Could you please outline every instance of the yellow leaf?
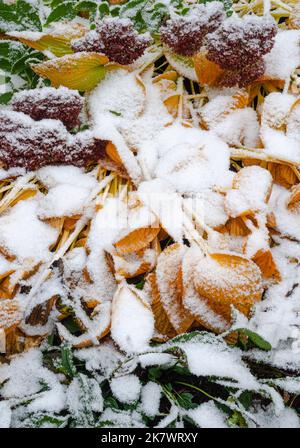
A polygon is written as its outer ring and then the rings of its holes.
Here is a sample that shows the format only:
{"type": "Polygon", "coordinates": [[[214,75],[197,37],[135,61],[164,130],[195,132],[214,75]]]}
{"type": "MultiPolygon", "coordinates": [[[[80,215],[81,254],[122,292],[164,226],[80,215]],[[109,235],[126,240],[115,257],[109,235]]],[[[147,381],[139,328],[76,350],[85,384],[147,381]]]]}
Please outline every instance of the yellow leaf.
{"type": "Polygon", "coordinates": [[[177,116],[178,112],[178,108],[180,99],[180,95],[176,94],[169,97],[164,101],[164,105],[165,105],[168,111],[174,118],[177,116]]]}
{"type": "Polygon", "coordinates": [[[58,57],[73,53],[71,45],[72,40],[78,38],[82,37],[86,32],[86,28],[81,25],[77,24],[68,26],[64,35],[59,32],[55,32],[55,31],[47,33],[48,32],[35,33],[34,38],[30,39],[30,34],[20,32],[8,33],[9,37],[13,37],[13,38],[18,40],[22,43],[26,45],[39,51],[49,51],[58,57]],[[39,37],[36,36],[39,34],[39,37]]]}
{"type": "Polygon", "coordinates": [[[259,268],[254,262],[245,258],[229,253],[215,253],[202,258],[195,267],[194,280],[195,287],[200,297],[206,301],[208,305],[215,313],[220,315],[230,322],[231,318],[231,304],[245,315],[249,315],[251,309],[254,304],[261,299],[263,289],[261,275],[259,268]]]}
{"type": "Polygon", "coordinates": [[[279,281],[281,280],[281,276],[279,271],[273,258],[272,254],[270,250],[266,250],[260,249],[252,258],[252,259],[257,265],[260,269],[262,273],[262,275],[265,279],[269,279],[273,278],[274,280],[279,281]]]}
{"type": "Polygon", "coordinates": [[[68,55],[34,65],[32,68],[38,75],[49,79],[54,87],[64,86],[73,89],[81,91],[90,90],[94,88],[104,77],[106,72],[104,65],[108,63],[108,58],[104,55],[97,53],[92,53],[82,52],[68,55]]]}
{"type": "Polygon", "coordinates": [[[297,184],[291,188],[291,194],[289,199],[287,205],[288,208],[293,211],[298,209],[300,202],[300,184],[297,184]]]}
{"type": "Polygon", "coordinates": [[[118,255],[126,254],[132,252],[136,252],[148,246],[154,239],[160,231],[160,227],[155,227],[139,228],[134,230],[114,244],[118,255]]]}
{"type": "Polygon", "coordinates": [[[18,304],[15,300],[11,300],[10,299],[6,300],[1,300],[0,303],[0,328],[3,329],[7,330],[7,331],[14,328],[18,325],[21,320],[21,316],[22,317],[20,308],[18,304]]]}
{"type": "Polygon", "coordinates": [[[195,318],[185,309],[182,303],[183,290],[181,264],[185,251],[185,247],[178,243],[172,244],[174,245],[168,246],[159,256],[156,271],[156,281],[161,304],[172,325],[178,334],[186,332],[190,328],[195,318]]]}
{"type": "Polygon", "coordinates": [[[217,84],[221,75],[223,71],[220,66],[208,60],[204,52],[200,52],[200,53],[194,56],[194,62],[196,74],[198,79],[201,84],[206,85],[212,86],[217,84]]]}

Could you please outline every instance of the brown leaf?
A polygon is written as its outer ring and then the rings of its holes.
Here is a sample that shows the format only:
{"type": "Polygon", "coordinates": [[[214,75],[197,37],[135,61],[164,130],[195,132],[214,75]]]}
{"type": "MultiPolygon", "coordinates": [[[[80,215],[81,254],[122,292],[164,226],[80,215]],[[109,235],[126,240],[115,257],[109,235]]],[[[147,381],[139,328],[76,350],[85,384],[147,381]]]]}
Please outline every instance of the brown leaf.
{"type": "Polygon", "coordinates": [[[156,273],[152,273],[147,276],[145,285],[143,290],[147,291],[151,298],[151,306],[155,321],[155,328],[157,335],[152,339],[159,341],[164,341],[168,340],[172,338],[177,334],[170,321],[167,314],[162,306],[158,289],[156,279],[156,273]]]}
{"type": "Polygon", "coordinates": [[[293,211],[297,210],[300,202],[300,183],[296,185],[294,185],[291,189],[291,194],[287,204],[288,210],[289,208],[292,212],[293,211]]]}
{"type": "Polygon", "coordinates": [[[156,280],[161,303],[172,325],[178,334],[183,333],[192,325],[194,318],[184,307],[182,303],[182,297],[183,291],[182,280],[181,263],[186,249],[183,245],[176,243],[168,247],[159,255],[156,270],[156,280]]]}
{"type": "Polygon", "coordinates": [[[259,269],[254,262],[245,258],[229,253],[215,253],[202,258],[195,267],[194,284],[198,293],[201,298],[205,299],[210,308],[216,313],[222,315],[229,323],[231,318],[231,304],[239,310],[239,311],[248,316],[253,305],[261,299],[263,289],[262,288],[261,274],[259,269]]]}
{"type": "Polygon", "coordinates": [[[16,327],[20,322],[22,318],[22,315],[18,302],[14,300],[9,299],[7,300],[0,300],[0,329],[5,329],[3,330],[9,331],[16,327]]]}
{"type": "Polygon", "coordinates": [[[260,249],[252,258],[252,259],[257,265],[260,269],[262,273],[263,278],[268,279],[273,279],[277,281],[277,282],[281,281],[281,275],[279,271],[273,258],[272,252],[270,250],[266,250],[260,249]]]}
{"type": "Polygon", "coordinates": [[[198,79],[201,84],[211,86],[217,85],[220,78],[223,72],[223,71],[219,65],[215,63],[208,60],[206,56],[205,52],[201,52],[194,56],[194,62],[196,74],[198,79]]]}
{"type": "Polygon", "coordinates": [[[267,167],[267,168],[270,172],[272,175],[274,182],[279,184],[287,188],[289,188],[299,183],[300,179],[300,174],[298,170],[291,167],[289,165],[270,162],[268,162],[267,167]]]}
{"type": "Polygon", "coordinates": [[[147,247],[154,239],[158,234],[160,230],[159,226],[155,227],[139,228],[134,230],[114,244],[118,255],[126,254],[132,252],[137,252],[147,247]]]}

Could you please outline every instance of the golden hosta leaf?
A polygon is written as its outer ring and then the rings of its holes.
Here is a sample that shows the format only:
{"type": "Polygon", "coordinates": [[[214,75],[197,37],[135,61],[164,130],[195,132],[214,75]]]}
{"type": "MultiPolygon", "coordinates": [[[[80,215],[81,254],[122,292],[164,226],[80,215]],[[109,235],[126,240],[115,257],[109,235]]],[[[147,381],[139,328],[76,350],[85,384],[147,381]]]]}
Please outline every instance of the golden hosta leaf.
{"type": "Polygon", "coordinates": [[[57,217],[53,218],[46,218],[44,221],[48,224],[52,226],[54,228],[59,230],[59,233],[62,230],[64,222],[64,218],[62,217],[57,217]]]}
{"type": "Polygon", "coordinates": [[[291,112],[300,105],[300,98],[297,98],[297,99],[293,104],[290,110],[290,112],[291,112]]]}
{"type": "Polygon", "coordinates": [[[120,177],[126,179],[130,179],[130,178],[125,168],[112,160],[108,157],[104,157],[106,158],[101,158],[98,162],[99,166],[106,170],[111,171],[115,173],[120,177]]]}
{"type": "Polygon", "coordinates": [[[281,281],[281,276],[279,270],[278,270],[272,255],[272,253],[270,250],[266,250],[260,249],[252,258],[252,259],[259,267],[262,273],[263,278],[268,279],[273,279],[277,281],[281,281]]]}
{"type": "Polygon", "coordinates": [[[7,300],[0,300],[0,328],[5,330],[8,331],[14,328],[20,323],[22,316],[22,314],[18,303],[14,300],[9,299],[7,300]]]}
{"type": "Polygon", "coordinates": [[[225,331],[229,328],[229,323],[222,315],[217,313],[214,309],[212,309],[206,298],[200,297],[196,289],[194,280],[195,276],[195,268],[199,262],[203,259],[204,253],[196,246],[188,248],[182,260],[182,279],[183,291],[182,302],[184,307],[194,316],[195,320],[205,328],[215,332],[216,333],[220,333],[225,331]]]}
{"type": "Polygon", "coordinates": [[[91,90],[104,78],[106,71],[106,67],[103,66],[109,62],[107,57],[99,53],[91,53],[83,52],[65,56],[34,65],[32,68],[38,75],[49,79],[54,87],[64,86],[73,89],[81,91],[91,90]]]}
{"type": "Polygon", "coordinates": [[[229,218],[225,225],[220,228],[215,229],[222,233],[228,232],[231,236],[246,236],[250,234],[251,232],[246,225],[244,221],[241,217],[238,217],[234,218],[229,218]]]}
{"type": "Polygon", "coordinates": [[[167,71],[159,75],[154,78],[153,79],[153,83],[160,82],[158,81],[165,80],[176,81],[178,77],[178,73],[176,71],[172,70],[168,71],[167,71]]]}
{"type": "Polygon", "coordinates": [[[80,219],[81,215],[74,215],[71,217],[65,217],[64,219],[63,228],[66,230],[70,231],[74,230],[75,227],[78,220],[80,219]]]}
{"type": "Polygon", "coordinates": [[[176,95],[169,96],[168,98],[164,100],[164,104],[166,107],[169,113],[175,118],[177,117],[178,112],[178,108],[180,99],[180,95],[176,94],[176,95]]]}
{"type": "Polygon", "coordinates": [[[197,76],[199,82],[204,85],[213,86],[217,84],[223,71],[219,65],[215,63],[208,60],[206,56],[205,52],[201,52],[194,56],[194,61],[195,69],[197,76]]]}
{"type": "Polygon", "coordinates": [[[49,51],[58,57],[64,56],[64,55],[73,53],[71,46],[71,41],[67,37],[61,36],[55,36],[50,34],[46,34],[41,33],[41,37],[37,40],[31,40],[20,37],[17,39],[21,42],[26,45],[39,51],[45,51],[45,50],[49,51]]]}
{"type": "Polygon", "coordinates": [[[298,171],[298,170],[292,168],[288,165],[270,162],[269,163],[268,161],[267,168],[270,172],[272,175],[274,182],[279,184],[287,188],[289,188],[299,183],[300,179],[300,175],[298,171]]]}
{"type": "Polygon", "coordinates": [[[31,348],[36,347],[40,345],[44,337],[38,336],[26,336],[20,329],[16,328],[6,334],[6,339],[5,343],[6,347],[6,351],[5,352],[7,357],[17,354],[21,353],[30,349],[31,348]]]}
{"type": "Polygon", "coordinates": [[[14,272],[16,271],[13,269],[9,269],[9,270],[4,272],[0,274],[0,280],[3,280],[4,279],[14,272]]]}
{"type": "Polygon", "coordinates": [[[233,112],[238,109],[241,109],[247,107],[249,100],[249,94],[245,89],[238,90],[234,95],[232,95],[223,107],[217,107],[219,108],[214,107],[213,114],[207,112],[206,108],[210,109],[210,101],[201,111],[200,116],[201,120],[200,123],[203,128],[208,130],[214,124],[220,123],[224,119],[233,112]]]}
{"type": "Polygon", "coordinates": [[[156,279],[156,273],[152,273],[147,276],[146,282],[144,288],[149,294],[151,298],[151,306],[155,321],[155,329],[157,333],[153,339],[159,341],[164,341],[173,338],[177,333],[173,327],[163,306],[162,306],[158,289],[156,279]]]}
{"type": "Polygon", "coordinates": [[[48,32],[41,32],[38,37],[36,32],[34,39],[30,39],[30,35],[21,32],[17,33],[12,33],[12,37],[18,40],[24,44],[39,51],[43,51],[45,50],[49,51],[53,54],[58,57],[73,53],[71,46],[71,40],[82,37],[86,33],[87,29],[83,25],[79,24],[70,24],[64,28],[66,28],[64,34],[55,31],[47,33],[48,32]]]}
{"type": "Polygon", "coordinates": [[[291,194],[287,204],[288,209],[293,210],[297,210],[300,203],[300,183],[291,188],[291,194]]]}
{"type": "Polygon", "coordinates": [[[10,277],[11,276],[7,277],[0,283],[0,299],[12,299],[14,296],[17,290],[17,286],[15,284],[11,284],[10,277]]]}
{"type": "Polygon", "coordinates": [[[272,212],[271,212],[267,214],[267,221],[266,223],[267,227],[271,228],[275,228],[277,226],[275,214],[272,212]]]}
{"type": "MultiPolygon", "coordinates": [[[[143,250],[136,253],[126,254],[122,256],[114,255],[113,257],[114,263],[115,273],[125,278],[132,278],[143,274],[149,271],[154,268],[156,260],[156,256],[151,257],[151,253],[149,257],[149,250],[143,250]]],[[[152,254],[154,253],[152,250],[152,254]]]]}
{"type": "Polygon", "coordinates": [[[123,166],[122,160],[119,155],[116,146],[111,142],[109,142],[106,146],[106,153],[110,159],[118,165],[123,166]]]}
{"type": "Polygon", "coordinates": [[[19,202],[23,200],[26,200],[30,198],[35,196],[37,194],[37,190],[35,189],[28,189],[26,190],[22,190],[18,196],[10,203],[10,206],[14,206],[15,205],[19,202]]]}
{"type": "Polygon", "coordinates": [[[185,332],[192,325],[194,318],[184,307],[182,303],[182,296],[183,292],[182,281],[181,263],[186,249],[183,245],[176,243],[170,246],[169,246],[159,255],[156,270],[156,279],[158,291],[160,297],[160,301],[172,325],[178,334],[185,332]]]}
{"type": "Polygon", "coordinates": [[[231,305],[235,306],[239,311],[248,316],[254,303],[261,300],[262,292],[262,282],[260,270],[253,261],[247,259],[230,253],[215,253],[202,258],[195,267],[194,280],[195,287],[201,298],[205,299],[209,307],[217,314],[221,315],[229,322],[231,318],[231,305]]]}
{"type": "Polygon", "coordinates": [[[139,228],[134,230],[114,244],[118,255],[126,254],[132,252],[137,252],[147,247],[154,239],[158,234],[160,230],[159,226],[155,227],[139,228]]]}
{"type": "Polygon", "coordinates": [[[53,297],[46,301],[45,303],[35,306],[32,311],[30,315],[26,320],[26,324],[28,324],[32,326],[42,326],[46,325],[47,322],[51,311],[55,303],[59,296],[53,296],[53,297]]]}

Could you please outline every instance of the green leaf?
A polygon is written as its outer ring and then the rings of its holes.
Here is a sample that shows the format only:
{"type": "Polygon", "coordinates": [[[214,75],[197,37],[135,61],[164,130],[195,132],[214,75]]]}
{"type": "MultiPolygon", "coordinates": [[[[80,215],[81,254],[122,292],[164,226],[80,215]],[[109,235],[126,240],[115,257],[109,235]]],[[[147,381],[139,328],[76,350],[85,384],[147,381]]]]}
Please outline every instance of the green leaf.
{"type": "Polygon", "coordinates": [[[29,428],[33,428],[31,427],[38,428],[49,428],[57,427],[57,428],[66,426],[66,424],[69,418],[69,416],[59,416],[54,414],[50,414],[39,412],[40,413],[33,414],[29,416],[29,417],[22,421],[22,427],[29,428]]]}
{"type": "Polygon", "coordinates": [[[193,402],[193,395],[189,392],[183,392],[177,396],[177,401],[179,405],[180,406],[185,409],[193,409],[197,407],[198,406],[197,404],[193,402]]]}
{"type": "Polygon", "coordinates": [[[93,1],[84,0],[75,5],[75,11],[78,12],[89,12],[90,14],[90,18],[94,19],[96,15],[97,9],[97,3],[93,1]]]}
{"type": "Polygon", "coordinates": [[[0,94],[0,104],[5,105],[9,103],[13,95],[13,92],[5,92],[7,93],[0,94]]]}
{"type": "Polygon", "coordinates": [[[229,426],[245,428],[247,427],[247,424],[245,419],[241,413],[237,411],[234,411],[232,415],[227,421],[229,425],[229,426]]]}
{"type": "Polygon", "coordinates": [[[120,16],[123,17],[134,18],[138,12],[142,10],[145,6],[147,2],[147,0],[130,0],[120,7],[120,16]]]}
{"type": "Polygon", "coordinates": [[[73,361],[73,355],[70,344],[62,344],[60,348],[61,352],[61,358],[60,363],[57,367],[59,371],[72,378],[76,375],[76,368],[73,361]]]}
{"type": "Polygon", "coordinates": [[[240,329],[235,330],[237,331],[242,335],[247,337],[249,341],[251,341],[253,345],[265,351],[270,351],[272,348],[271,344],[260,336],[260,335],[248,329],[244,328],[240,329]]]}
{"type": "Polygon", "coordinates": [[[165,4],[159,2],[152,5],[148,6],[142,10],[141,11],[141,16],[148,30],[149,31],[153,34],[158,34],[160,28],[164,20],[169,14],[168,8],[167,8],[165,4]]]}
{"type": "Polygon", "coordinates": [[[98,10],[99,10],[99,14],[100,18],[104,18],[103,17],[110,14],[110,10],[109,3],[106,1],[104,1],[100,3],[98,10]]]}
{"type": "Polygon", "coordinates": [[[72,19],[76,16],[76,13],[73,2],[68,1],[58,5],[50,14],[47,19],[46,24],[47,25],[51,24],[50,23],[58,21],[63,18],[72,19]]]}
{"type": "Polygon", "coordinates": [[[29,30],[32,31],[41,31],[42,29],[41,21],[40,21],[38,9],[34,4],[27,2],[23,0],[18,0],[14,3],[10,4],[6,4],[3,0],[0,0],[0,32],[17,31],[29,30]]]}
{"type": "Polygon", "coordinates": [[[211,333],[210,333],[203,331],[193,331],[193,332],[181,334],[181,335],[176,336],[167,343],[167,345],[174,345],[178,343],[190,342],[193,341],[197,342],[199,341],[212,344],[213,343],[220,343],[216,336],[211,333]]]}

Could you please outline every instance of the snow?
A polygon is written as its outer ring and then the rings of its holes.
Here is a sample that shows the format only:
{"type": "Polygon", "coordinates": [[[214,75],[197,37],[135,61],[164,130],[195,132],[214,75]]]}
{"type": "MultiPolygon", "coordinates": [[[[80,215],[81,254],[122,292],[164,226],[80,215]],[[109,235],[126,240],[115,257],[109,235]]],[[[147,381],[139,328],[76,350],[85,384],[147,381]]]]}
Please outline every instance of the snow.
{"type": "Polygon", "coordinates": [[[266,64],[265,76],[277,79],[286,80],[300,64],[300,51],[299,47],[300,35],[300,30],[283,30],[278,32],[275,38],[275,43],[273,48],[270,53],[265,56],[264,60],[266,64]]]}
{"type": "Polygon", "coordinates": [[[147,348],[154,331],[154,319],[151,309],[143,296],[142,292],[130,287],[121,284],[115,293],[112,304],[112,313],[111,336],[121,349],[128,353],[135,353],[144,351],[147,348]]]}
{"type": "Polygon", "coordinates": [[[55,242],[58,235],[57,230],[39,220],[38,215],[38,205],[36,199],[28,199],[30,200],[20,202],[0,218],[0,245],[4,247],[7,251],[22,261],[31,260],[35,263],[48,260],[50,256],[49,247],[55,242]]]}
{"type": "Polygon", "coordinates": [[[136,375],[130,374],[123,377],[119,377],[113,378],[110,382],[110,387],[114,396],[122,403],[132,403],[138,400],[141,390],[141,384],[139,379],[136,375]]]}
{"type": "Polygon", "coordinates": [[[187,414],[200,428],[227,428],[226,419],[226,414],[225,414],[217,408],[213,401],[209,401],[209,402],[201,404],[201,405],[194,409],[190,410],[187,414]]]}
{"type": "Polygon", "coordinates": [[[10,427],[11,419],[12,412],[8,401],[1,401],[0,404],[0,428],[8,428],[10,427]]]}
{"type": "Polygon", "coordinates": [[[242,146],[250,148],[257,147],[259,140],[259,125],[256,112],[250,108],[245,108],[243,109],[234,111],[219,123],[215,126],[210,127],[212,131],[229,145],[232,146],[242,146]]]}
{"type": "MultiPolygon", "coordinates": [[[[4,142],[0,152],[3,161],[15,155],[23,165],[32,157],[49,156],[48,163],[53,163],[51,150],[63,153],[66,163],[72,162],[68,149],[78,141],[90,142],[93,137],[113,142],[123,165],[124,177],[112,181],[103,195],[99,194],[100,169],[91,167],[86,170],[69,165],[49,165],[26,174],[25,168],[0,169],[0,264],[1,296],[5,295],[5,283],[15,287],[13,299],[0,300],[2,328],[17,324],[25,335],[21,342],[30,345],[29,336],[51,334],[56,327],[60,339],[72,346],[80,371],[71,379],[46,367],[43,358],[45,351],[52,352],[45,341],[40,349],[32,348],[0,365],[0,427],[34,425],[27,415],[62,414],[66,426],[70,415],[77,426],[108,425],[114,427],[145,427],[144,416],[154,419],[159,414],[158,428],[172,424],[182,428],[184,415],[190,418],[201,428],[228,427],[228,416],[220,410],[215,401],[207,401],[188,411],[172,403],[167,415],[159,415],[163,388],[158,383],[139,377],[135,372],[155,366],[163,370],[178,365],[177,350],[182,351],[191,374],[208,378],[238,394],[247,389],[271,398],[272,404],[262,406],[257,398],[245,415],[248,424],[263,427],[299,427],[299,418],[292,409],[286,408],[278,391],[284,390],[294,396],[300,391],[297,375],[300,369],[299,209],[287,207],[292,191],[273,182],[268,162],[285,161],[297,175],[300,164],[300,112],[298,92],[289,88],[291,75],[300,64],[300,31],[284,29],[281,25],[270,53],[265,56],[267,88],[259,93],[257,107],[253,107],[250,90],[200,86],[193,95],[182,76],[197,81],[192,58],[181,58],[167,51],[165,57],[179,75],[176,81],[152,81],[158,72],[153,63],[161,54],[162,48],[155,45],[130,67],[107,68],[105,77],[94,90],[82,96],[63,87],[25,90],[20,77],[13,77],[12,82],[19,91],[14,101],[45,100],[58,96],[66,100],[72,94],[86,109],[79,115],[90,130],[71,135],[59,120],[35,121],[23,113],[13,111],[14,105],[1,107],[0,118],[4,125],[0,133],[4,142]],[[247,328],[259,334],[273,346],[267,353],[256,349],[245,351],[226,345],[221,334],[230,328],[230,305],[222,298],[226,313],[216,311],[212,303],[220,290],[232,300],[235,287],[241,297],[264,297],[252,307],[249,317],[232,309],[233,325],[247,328]],[[148,273],[155,273],[161,303],[174,329],[180,334],[194,324],[212,333],[200,332],[196,338],[153,345],[156,334],[150,295],[127,283],[146,265],[148,273]],[[276,282],[263,280],[258,266],[252,263],[249,271],[221,266],[211,255],[219,252],[251,259],[260,249],[269,252],[282,278],[276,282]],[[42,305],[58,295],[82,325],[81,334],[72,334],[63,323],[58,310],[54,306],[45,325],[32,326],[24,322],[26,306],[42,305]],[[60,230],[49,223],[51,218],[74,218],[79,219],[81,244],[87,238],[83,248],[71,243],[66,254],[59,251],[62,266],[53,263],[60,230]],[[115,244],[135,230],[153,226],[160,230],[158,238],[141,251],[119,254],[115,244]],[[291,371],[287,378],[257,378],[247,366],[246,359],[291,371]],[[127,410],[108,408],[101,391],[104,380],[109,384],[113,395],[127,410]],[[182,88],[186,94],[176,116],[169,113],[163,101],[171,95],[180,95],[182,88]],[[242,218],[250,233],[245,236],[230,235],[229,224],[242,218]],[[231,162],[236,150],[253,150],[253,166],[248,160],[231,162]],[[28,189],[37,194],[14,204],[16,195],[28,189]],[[22,292],[38,284],[43,272],[44,276],[32,303],[30,294],[22,292]],[[285,82],[285,89],[276,88],[278,79],[285,82]],[[275,222],[271,230],[267,218],[272,214],[275,222]],[[15,305],[17,311],[12,316],[6,310],[15,305]],[[178,250],[171,251],[173,240],[178,250]],[[168,237],[168,248],[162,249],[168,237]]],[[[65,36],[79,21],[87,31],[89,23],[82,18],[70,23],[58,23],[43,33],[11,30],[11,36],[36,40],[47,32],[65,36]]],[[[240,20],[235,13],[225,24],[236,32],[231,35],[233,44],[262,21],[253,15],[240,20]]],[[[195,6],[189,15],[193,30],[197,10],[204,26],[220,7],[219,1],[195,6]]],[[[0,329],[0,352],[4,353],[8,340],[6,330],[0,329]]],[[[250,38],[246,42],[249,51],[258,50],[258,41],[250,38]]],[[[270,3],[264,2],[265,21],[269,21],[270,3]]]]}
{"type": "Polygon", "coordinates": [[[185,289],[184,290],[183,303],[185,307],[189,312],[197,317],[209,327],[207,328],[212,328],[216,331],[221,332],[228,329],[228,324],[222,315],[217,315],[209,306],[206,301],[200,298],[195,288],[193,278],[197,262],[203,258],[203,256],[197,247],[191,247],[186,253],[183,259],[182,268],[182,276],[185,289]]]}
{"type": "Polygon", "coordinates": [[[247,367],[243,363],[238,352],[229,348],[222,344],[218,346],[216,344],[192,343],[180,344],[177,345],[182,348],[187,357],[187,361],[190,372],[197,376],[209,376],[227,379],[234,385],[247,390],[257,389],[256,379],[252,375],[247,367]]]}
{"type": "Polygon", "coordinates": [[[289,408],[285,408],[280,415],[276,417],[272,411],[271,407],[264,412],[257,408],[257,419],[260,426],[264,428],[300,428],[300,420],[295,411],[289,408]]]}
{"type": "Polygon", "coordinates": [[[112,374],[114,370],[122,361],[124,357],[121,353],[117,351],[115,347],[111,344],[103,342],[100,346],[83,349],[76,351],[75,354],[78,359],[84,361],[86,366],[87,370],[91,371],[95,371],[99,370],[103,375],[108,377],[112,374]]]}
{"type": "Polygon", "coordinates": [[[59,165],[61,166],[47,166],[42,168],[38,170],[36,174],[39,180],[49,189],[62,185],[67,184],[67,185],[76,186],[90,190],[91,190],[97,186],[97,183],[94,177],[89,173],[85,173],[84,170],[73,166],[59,165]]]}
{"type": "Polygon", "coordinates": [[[231,217],[237,217],[247,213],[262,211],[266,209],[266,203],[271,191],[272,185],[272,177],[269,171],[266,170],[257,166],[250,166],[242,169],[235,176],[233,183],[233,189],[227,192],[225,202],[225,208],[231,217]]]}
{"type": "Polygon", "coordinates": [[[155,417],[159,412],[160,402],[162,393],[161,386],[156,383],[150,380],[146,385],[142,387],[141,396],[141,409],[144,414],[150,417],[155,417]]]}
{"type": "Polygon", "coordinates": [[[3,364],[0,368],[0,383],[5,381],[0,392],[2,397],[8,399],[20,398],[37,395],[29,404],[29,408],[32,412],[36,412],[40,410],[59,412],[64,408],[64,391],[63,387],[59,382],[54,373],[50,371],[42,366],[42,353],[37,349],[32,349],[27,352],[13,359],[9,365],[3,364]],[[42,382],[46,384],[49,390],[39,393],[42,388],[42,382]]]}
{"type": "Polygon", "coordinates": [[[88,198],[89,199],[90,191],[76,186],[66,185],[59,185],[59,186],[52,188],[48,193],[46,197],[41,200],[39,210],[39,215],[41,218],[62,217],[71,216],[81,214],[88,198]]]}

